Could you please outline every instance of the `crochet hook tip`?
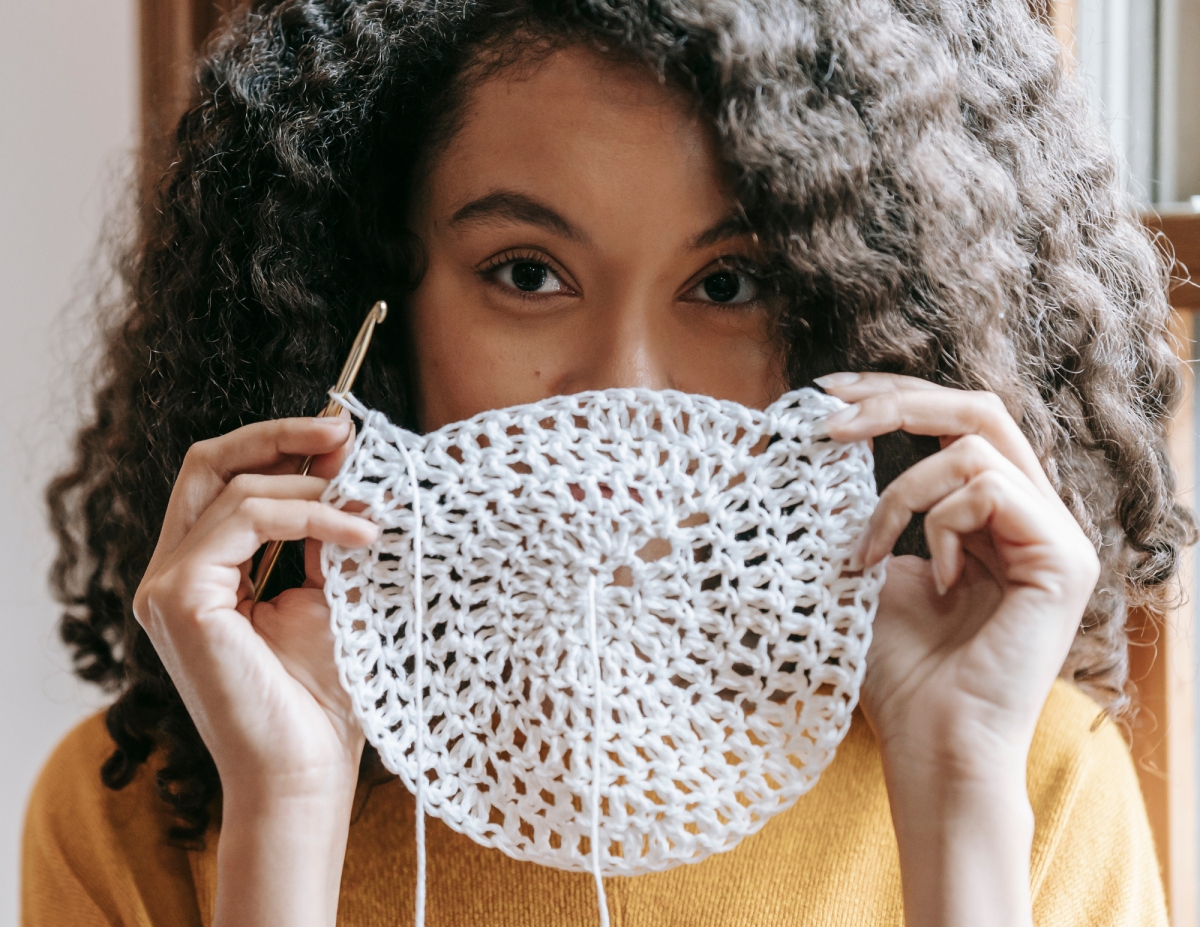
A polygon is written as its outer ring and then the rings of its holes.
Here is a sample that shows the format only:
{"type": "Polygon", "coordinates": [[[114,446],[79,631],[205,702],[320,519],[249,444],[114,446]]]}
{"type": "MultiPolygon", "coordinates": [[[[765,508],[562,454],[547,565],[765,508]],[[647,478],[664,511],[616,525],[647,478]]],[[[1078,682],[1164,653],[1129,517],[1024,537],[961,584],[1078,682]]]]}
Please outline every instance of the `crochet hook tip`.
{"type": "Polygon", "coordinates": [[[378,300],[372,308],[371,313],[376,325],[380,324],[386,319],[388,312],[388,306],[385,300],[378,300]]]}

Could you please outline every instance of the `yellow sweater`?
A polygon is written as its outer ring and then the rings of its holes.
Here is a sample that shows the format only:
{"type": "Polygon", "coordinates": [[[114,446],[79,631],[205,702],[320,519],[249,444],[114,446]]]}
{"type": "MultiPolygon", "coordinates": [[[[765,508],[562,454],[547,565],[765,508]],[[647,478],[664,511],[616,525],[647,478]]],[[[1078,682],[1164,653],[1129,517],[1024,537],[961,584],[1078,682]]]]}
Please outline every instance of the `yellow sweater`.
{"type": "MultiPolygon", "coordinates": [[[[878,751],[868,725],[858,716],[835,759],[814,790],[731,852],[663,873],[606,880],[613,927],[827,925],[840,927],[897,924],[903,920],[899,866],[878,751]]],[[[215,895],[217,830],[211,831],[203,851],[185,851],[165,843],[166,811],[154,793],[152,770],[146,769],[121,793],[105,790],[98,778],[99,765],[112,749],[100,715],[79,725],[54,752],[33,791],[24,834],[23,923],[27,927],[89,927],[93,925],[210,925],[215,895]]],[[[1146,814],[1128,751],[1117,729],[1107,722],[1092,730],[1100,709],[1074,687],[1059,681],[1043,711],[1028,765],[1028,789],[1035,817],[1031,878],[1037,925],[1167,925],[1162,888],[1146,814]]],[[[483,849],[431,818],[428,827],[428,925],[562,927],[598,923],[592,876],[547,869],[483,849]]],[[[396,780],[359,789],[344,869],[338,923],[344,927],[411,924],[415,869],[412,798],[396,780]]]]}

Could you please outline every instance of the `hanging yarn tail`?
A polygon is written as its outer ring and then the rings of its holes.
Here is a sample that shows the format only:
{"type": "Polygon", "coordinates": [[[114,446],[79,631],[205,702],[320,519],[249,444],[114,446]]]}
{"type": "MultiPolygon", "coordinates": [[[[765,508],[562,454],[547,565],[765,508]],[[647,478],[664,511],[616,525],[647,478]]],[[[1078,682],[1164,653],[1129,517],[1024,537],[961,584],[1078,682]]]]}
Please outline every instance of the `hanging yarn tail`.
{"type": "Polygon", "coordinates": [[[603,879],[600,852],[600,837],[601,783],[600,766],[603,710],[601,668],[598,640],[596,610],[596,579],[594,574],[589,577],[588,594],[588,617],[594,686],[594,706],[593,711],[595,722],[593,733],[592,766],[593,777],[591,809],[592,813],[591,844],[592,867],[596,886],[601,927],[609,927],[609,915],[603,879]]]}
{"type": "Polygon", "coordinates": [[[413,622],[415,630],[414,644],[415,694],[416,711],[414,757],[415,769],[414,780],[417,875],[414,920],[415,927],[424,927],[426,894],[426,858],[423,784],[424,778],[424,726],[423,722],[424,656],[424,623],[425,603],[423,591],[423,521],[420,504],[420,488],[415,465],[409,452],[402,443],[397,445],[403,456],[410,475],[414,524],[413,541],[414,569],[414,611],[413,622]]]}

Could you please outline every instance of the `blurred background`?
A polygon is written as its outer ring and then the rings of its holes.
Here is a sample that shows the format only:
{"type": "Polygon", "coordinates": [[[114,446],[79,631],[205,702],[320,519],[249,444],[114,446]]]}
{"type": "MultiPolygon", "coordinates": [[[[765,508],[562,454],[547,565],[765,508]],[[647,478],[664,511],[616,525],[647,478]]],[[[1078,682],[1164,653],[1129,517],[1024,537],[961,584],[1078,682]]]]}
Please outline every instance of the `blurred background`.
{"type": "MultiPolygon", "coordinates": [[[[0,927],[17,924],[20,831],[25,802],[37,772],[54,745],[73,724],[105,703],[101,694],[74,681],[68,659],[54,632],[58,613],[45,582],[54,552],[41,498],[46,480],[64,464],[86,391],[80,389],[93,341],[87,302],[105,273],[98,247],[106,221],[128,213],[141,177],[161,166],[165,139],[189,98],[192,55],[229,7],[229,0],[60,0],[52,5],[0,0],[5,27],[0,32],[0,513],[0,581],[5,644],[0,653],[0,741],[6,748],[0,779],[0,927]]],[[[1163,234],[1178,261],[1176,275],[1200,266],[1200,53],[1200,0],[1030,0],[1032,10],[1061,41],[1064,55],[1125,162],[1125,181],[1149,226],[1163,234]]],[[[1143,708],[1131,724],[1130,737],[1155,835],[1175,927],[1199,927],[1200,839],[1197,829],[1198,649],[1200,602],[1190,560],[1185,574],[1186,599],[1162,627],[1131,616],[1133,674],[1143,708]]],[[[1193,505],[1200,409],[1189,400],[1178,415],[1171,443],[1182,495],[1193,505]]],[[[1190,362],[1200,316],[1200,288],[1181,283],[1172,291],[1181,354],[1190,362]]]]}
{"type": "Polygon", "coordinates": [[[1189,39],[1200,36],[1200,4],[1194,0],[1058,0],[1041,12],[1051,21],[1061,42],[1069,49],[1096,112],[1102,114],[1112,140],[1127,162],[1127,185],[1143,205],[1189,202],[1191,195],[1200,194],[1200,62],[1189,39]]]}
{"type": "Polygon", "coordinates": [[[0,31],[0,397],[0,623],[5,633],[0,653],[0,741],[4,746],[0,777],[0,926],[17,924],[19,845],[24,805],[37,772],[55,744],[70,727],[101,704],[101,696],[72,680],[69,659],[55,636],[56,609],[45,582],[54,551],[41,497],[46,479],[64,462],[76,413],[77,365],[89,338],[85,307],[93,271],[90,266],[105,214],[119,201],[133,175],[139,133],[138,14],[135,0],[65,0],[48,4],[0,0],[4,26],[0,31]]]}

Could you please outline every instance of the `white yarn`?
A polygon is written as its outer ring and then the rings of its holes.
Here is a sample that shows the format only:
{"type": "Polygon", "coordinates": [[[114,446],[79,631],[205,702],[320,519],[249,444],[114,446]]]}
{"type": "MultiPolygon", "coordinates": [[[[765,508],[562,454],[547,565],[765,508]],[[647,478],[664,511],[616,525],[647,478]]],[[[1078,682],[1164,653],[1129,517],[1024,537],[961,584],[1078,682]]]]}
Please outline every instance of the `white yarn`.
{"type": "MultiPolygon", "coordinates": [[[[414,636],[416,718],[415,723],[415,756],[417,763],[417,774],[414,778],[414,798],[415,832],[417,847],[417,887],[414,920],[417,927],[424,927],[426,876],[426,855],[423,789],[424,725],[424,662],[423,633],[414,636]]],[[[410,496],[414,522],[417,526],[412,543],[414,563],[423,562],[421,497],[418,480],[418,471],[409,452],[401,442],[395,445],[402,455],[409,475],[410,496]]],[[[414,625],[418,628],[424,627],[425,600],[423,590],[423,571],[417,570],[414,575],[414,625]]],[[[343,686],[346,679],[342,676],[343,686]]]]}
{"type": "Polygon", "coordinates": [[[399,428],[347,395],[342,401],[364,420],[353,451],[323,497],[333,505],[361,504],[383,530],[376,545],[360,551],[324,545],[322,560],[341,676],[371,745],[416,796],[419,848],[418,925],[424,905],[423,812],[512,857],[593,874],[606,924],[603,877],[660,870],[730,849],[814,785],[846,731],[858,696],[883,567],[852,573],[846,561],[876,502],[870,453],[864,443],[844,445],[813,434],[814,425],[844,404],[812,389],[791,392],[765,410],[672,391],[617,389],[554,398],[476,416],[423,436],[399,428]]]}
{"type": "Polygon", "coordinates": [[[589,632],[592,656],[595,726],[592,737],[592,762],[591,841],[592,869],[596,885],[601,927],[609,927],[609,917],[603,881],[603,874],[600,850],[600,832],[599,828],[601,801],[601,744],[603,737],[603,700],[595,602],[596,598],[595,587],[596,578],[594,574],[588,577],[588,614],[589,632]]]}

